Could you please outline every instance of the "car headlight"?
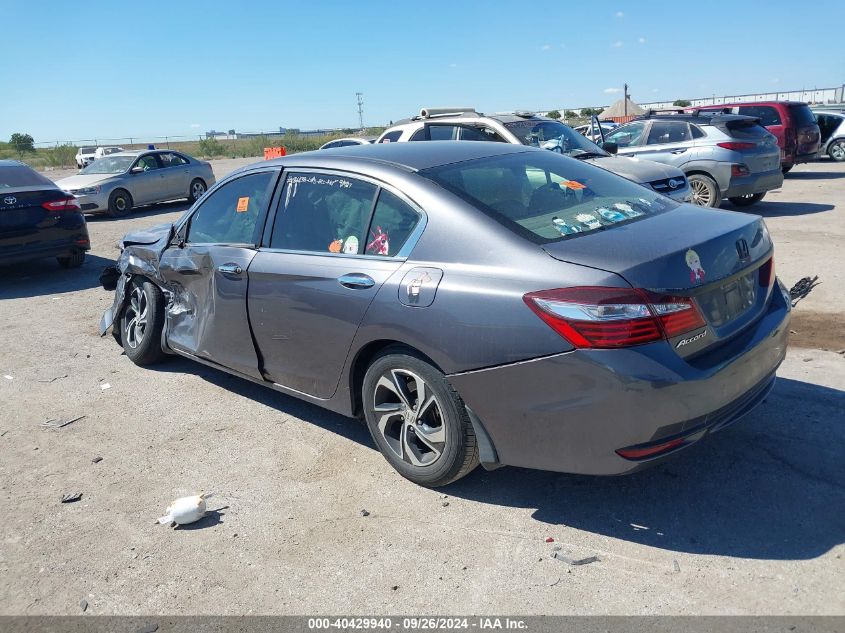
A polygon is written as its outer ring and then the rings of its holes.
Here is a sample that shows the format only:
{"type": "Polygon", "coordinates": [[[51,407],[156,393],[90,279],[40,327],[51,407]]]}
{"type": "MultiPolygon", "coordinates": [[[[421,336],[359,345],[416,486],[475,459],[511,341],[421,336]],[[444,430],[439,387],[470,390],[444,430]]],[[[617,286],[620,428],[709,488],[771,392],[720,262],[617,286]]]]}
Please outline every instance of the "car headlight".
{"type": "Polygon", "coordinates": [[[91,195],[98,194],[101,190],[100,186],[93,186],[89,187],[85,187],[83,188],[70,190],[70,193],[77,195],[91,195]]]}

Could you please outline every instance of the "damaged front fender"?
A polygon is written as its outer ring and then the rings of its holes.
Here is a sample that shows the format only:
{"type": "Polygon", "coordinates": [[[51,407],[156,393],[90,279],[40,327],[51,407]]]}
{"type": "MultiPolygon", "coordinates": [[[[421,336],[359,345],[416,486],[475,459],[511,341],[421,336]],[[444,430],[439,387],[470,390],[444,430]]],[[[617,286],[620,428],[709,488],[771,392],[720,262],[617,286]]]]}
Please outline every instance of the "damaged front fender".
{"type": "Polygon", "coordinates": [[[159,272],[159,261],[162,254],[172,239],[174,228],[173,224],[162,224],[139,232],[127,234],[121,241],[122,251],[116,265],[106,267],[99,278],[105,290],[115,290],[113,305],[102,314],[98,330],[103,337],[120,317],[126,298],[126,285],[131,277],[138,275],[149,279],[163,288],[164,281],[159,272]]]}

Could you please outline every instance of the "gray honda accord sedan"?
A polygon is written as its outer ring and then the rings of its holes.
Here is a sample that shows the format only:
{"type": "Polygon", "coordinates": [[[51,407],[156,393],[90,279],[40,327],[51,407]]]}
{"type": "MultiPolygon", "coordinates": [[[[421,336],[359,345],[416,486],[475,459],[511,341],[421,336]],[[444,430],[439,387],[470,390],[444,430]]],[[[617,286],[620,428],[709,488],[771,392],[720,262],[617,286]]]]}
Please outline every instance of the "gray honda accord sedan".
{"type": "Polygon", "coordinates": [[[112,325],[130,360],[144,366],[171,354],[182,355],[346,415],[364,418],[378,448],[401,475],[425,486],[442,486],[470,472],[479,462],[487,468],[509,465],[586,474],[623,474],[657,462],[739,419],[767,396],[786,350],[790,309],[785,290],[775,278],[772,241],[761,217],[681,204],[592,165],[540,149],[493,143],[430,142],[361,146],[299,154],[242,168],[217,184],[176,222],[125,236],[118,265],[103,272],[103,285],[116,294],[99,327],[104,335],[112,325]]]}

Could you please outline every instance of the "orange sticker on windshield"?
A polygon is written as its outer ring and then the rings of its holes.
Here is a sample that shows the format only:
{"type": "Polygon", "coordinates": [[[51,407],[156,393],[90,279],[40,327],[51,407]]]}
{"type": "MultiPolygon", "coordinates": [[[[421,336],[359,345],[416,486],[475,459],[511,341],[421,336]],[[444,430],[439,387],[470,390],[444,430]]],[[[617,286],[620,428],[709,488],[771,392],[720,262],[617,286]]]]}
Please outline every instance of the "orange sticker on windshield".
{"type": "Polygon", "coordinates": [[[572,180],[567,181],[562,181],[560,184],[570,189],[575,190],[579,190],[586,189],[586,185],[579,182],[572,180]]]}
{"type": "Polygon", "coordinates": [[[240,197],[237,203],[236,212],[241,213],[247,211],[249,202],[249,197],[240,197]]]}

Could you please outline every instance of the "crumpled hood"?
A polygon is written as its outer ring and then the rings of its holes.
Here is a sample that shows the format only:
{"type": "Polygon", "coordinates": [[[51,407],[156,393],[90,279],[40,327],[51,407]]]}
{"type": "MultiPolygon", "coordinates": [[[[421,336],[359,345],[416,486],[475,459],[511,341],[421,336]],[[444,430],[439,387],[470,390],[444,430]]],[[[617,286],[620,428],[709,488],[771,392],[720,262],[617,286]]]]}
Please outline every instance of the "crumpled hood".
{"type": "Polygon", "coordinates": [[[630,157],[610,156],[589,159],[585,161],[594,165],[615,173],[638,183],[646,183],[669,178],[685,178],[683,172],[677,168],[657,162],[630,157]]]}
{"type": "Polygon", "coordinates": [[[99,184],[109,179],[115,175],[112,174],[79,174],[56,181],[56,185],[64,191],[74,190],[99,184]]]}
{"type": "Polygon", "coordinates": [[[163,223],[128,233],[123,237],[121,241],[123,245],[142,244],[154,244],[160,240],[168,238],[172,227],[172,223],[163,223]]]}

